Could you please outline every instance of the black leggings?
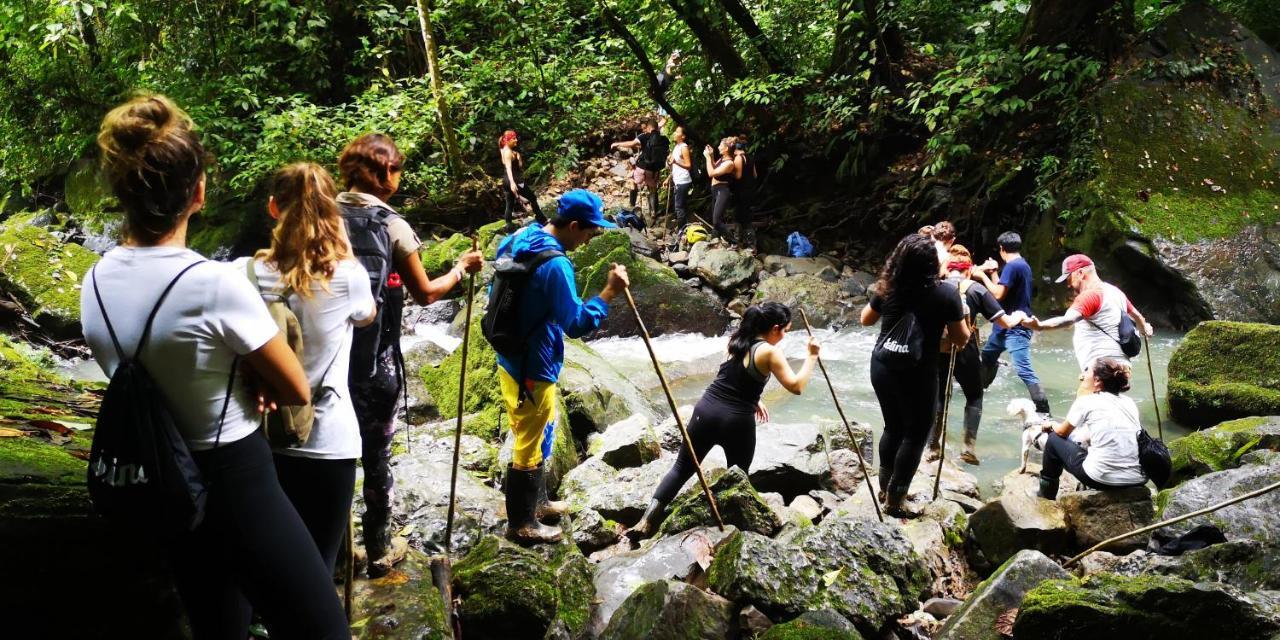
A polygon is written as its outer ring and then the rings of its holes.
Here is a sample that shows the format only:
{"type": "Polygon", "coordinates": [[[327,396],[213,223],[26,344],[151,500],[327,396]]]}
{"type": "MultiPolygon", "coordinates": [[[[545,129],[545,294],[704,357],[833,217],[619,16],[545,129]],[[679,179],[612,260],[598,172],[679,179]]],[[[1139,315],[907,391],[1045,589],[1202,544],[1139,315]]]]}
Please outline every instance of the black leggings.
{"type": "Polygon", "coordinates": [[[195,640],[243,640],[247,637],[252,611],[260,614],[274,639],[350,639],[350,631],[331,576],[300,517],[280,486],[268,444],[260,432],[213,450],[192,452],[209,491],[205,520],[196,531],[175,542],[170,549],[178,590],[184,604],[195,640]]]}
{"type": "Polygon", "coordinates": [[[674,184],[674,189],[673,193],[674,201],[674,209],[676,217],[677,230],[683,228],[688,222],[687,204],[689,193],[692,187],[692,182],[681,184],[674,184]]]}
{"type": "Polygon", "coordinates": [[[1087,451],[1076,443],[1055,433],[1049,432],[1044,447],[1041,478],[1056,482],[1064,469],[1069,472],[1083,484],[1093,489],[1114,489],[1115,487],[1097,482],[1088,476],[1083,467],[1083,463],[1087,456],[1087,451]]]}
{"type": "MultiPolygon", "coordinates": [[[[982,411],[984,392],[981,371],[981,359],[976,342],[971,341],[966,347],[957,353],[953,377],[958,382],[965,397],[965,421],[966,435],[975,436],[982,411]]],[[[951,383],[947,378],[950,361],[950,353],[940,353],[938,359],[938,413],[941,414],[943,403],[946,399],[946,393],[951,383]]],[[[931,435],[931,441],[936,442],[941,432],[935,427],[931,435]]]]}
{"type": "Polygon", "coordinates": [[[879,447],[880,462],[879,483],[881,489],[891,494],[905,494],[908,490],[918,466],[935,418],[938,382],[935,361],[929,360],[914,369],[903,371],[892,371],[872,357],[869,375],[883,415],[884,428],[879,447]]]}
{"type": "Polygon", "coordinates": [[[278,477],[282,488],[302,519],[316,544],[330,574],[335,571],[337,555],[348,530],[355,479],[355,459],[319,459],[277,454],[273,455],[278,477]]]}
{"type": "MultiPolygon", "coordinates": [[[[534,214],[536,219],[539,224],[545,224],[547,219],[542,212],[538,203],[537,197],[527,184],[522,184],[518,186],[519,195],[528,200],[530,207],[534,214]]],[[[509,184],[505,184],[503,190],[505,200],[504,207],[504,219],[508,224],[512,224],[512,214],[513,210],[520,206],[516,196],[511,190],[509,184]]]]}
{"type": "Polygon", "coordinates": [[[733,237],[725,219],[727,207],[732,197],[730,186],[727,184],[716,184],[712,186],[713,207],[712,214],[712,221],[716,235],[728,241],[733,237]]]}
{"type": "MultiPolygon", "coordinates": [[[[719,400],[703,397],[696,405],[688,426],[689,436],[700,464],[715,445],[723,447],[729,468],[736,466],[747,472],[754,457],[756,437],[753,408],[744,413],[741,407],[729,405],[719,400]]],[[[653,498],[664,504],[670,503],[684,484],[696,471],[687,447],[682,443],[677,459],[656,490],[653,498]]]]}

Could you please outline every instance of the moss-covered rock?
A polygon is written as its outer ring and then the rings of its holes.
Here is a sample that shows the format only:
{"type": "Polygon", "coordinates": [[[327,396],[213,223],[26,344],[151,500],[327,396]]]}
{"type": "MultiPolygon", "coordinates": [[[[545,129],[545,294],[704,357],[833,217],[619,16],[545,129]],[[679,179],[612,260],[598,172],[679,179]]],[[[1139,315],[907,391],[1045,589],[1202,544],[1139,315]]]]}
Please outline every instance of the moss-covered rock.
{"type": "MultiPolygon", "coordinates": [[[[425,271],[433,278],[442,275],[452,269],[459,256],[471,248],[471,238],[461,234],[453,234],[446,239],[425,243],[419,253],[425,271]]],[[[496,253],[497,245],[504,236],[501,232],[506,222],[498,221],[483,226],[476,230],[478,246],[488,259],[492,259],[496,253]]]]}
{"type": "Polygon", "coordinates": [[[594,592],[589,564],[573,544],[568,542],[526,549],[491,535],[481,541],[454,567],[455,595],[461,600],[457,612],[469,638],[502,639],[518,637],[541,637],[555,620],[561,620],[574,635],[584,630],[594,592]]]}
{"type": "Polygon", "coordinates": [[[1171,358],[1168,367],[1168,394],[1172,417],[1182,423],[1204,426],[1242,417],[1274,415],[1280,414],[1280,326],[1220,321],[1203,322],[1188,333],[1171,358]]]}
{"type": "Polygon", "coordinates": [[[1188,551],[1179,556],[1170,556],[1155,554],[1130,554],[1115,565],[1114,572],[1124,575],[1157,574],[1179,577],[1197,582],[1208,581],[1225,583],[1248,592],[1263,590],[1280,590],[1280,548],[1250,539],[1234,539],[1200,549],[1188,551]]]}
{"type": "Polygon", "coordinates": [[[382,578],[371,580],[357,580],[353,596],[352,635],[362,640],[441,640],[452,636],[446,620],[443,602],[440,592],[432,583],[429,557],[414,549],[410,549],[405,559],[396,566],[396,571],[382,578]]]}
{"type": "Polygon", "coordinates": [[[820,610],[806,613],[791,621],[773,626],[760,636],[760,640],[863,640],[863,637],[852,624],[836,613],[828,610],[820,610]]]}
{"type": "Polygon", "coordinates": [[[1018,607],[1028,591],[1047,580],[1068,579],[1069,575],[1062,567],[1038,551],[1024,550],[1015,555],[998,568],[989,578],[978,585],[960,608],[946,620],[945,624],[936,637],[940,640],[1000,640],[1001,636],[996,627],[997,618],[1008,610],[1018,607]]]}
{"type": "Polygon", "coordinates": [[[1243,418],[1222,423],[1209,429],[1189,434],[1169,444],[1173,468],[1172,484],[1176,484],[1193,477],[1238,466],[1243,456],[1250,452],[1263,450],[1280,451],[1280,416],[1243,418]]]}
{"type": "Polygon", "coordinates": [[[1072,579],[1047,581],[1029,592],[1023,600],[1014,627],[1015,638],[1060,638],[1066,629],[1075,637],[1179,640],[1222,636],[1224,632],[1238,638],[1266,638],[1280,630],[1275,611],[1266,610],[1232,587],[1214,583],[1196,583],[1179,578],[1148,575],[1130,577],[1101,573],[1080,581],[1072,579]]]}
{"type": "MultiPolygon", "coordinates": [[[[815,275],[801,273],[796,275],[766,278],[762,280],[755,293],[753,302],[773,301],[782,303],[792,308],[794,313],[798,309],[804,309],[811,324],[817,328],[843,326],[851,322],[854,310],[850,303],[841,301],[841,290],[839,284],[825,280],[815,275]]],[[[802,325],[797,317],[797,326],[802,325]]]]}
{"type": "Polygon", "coordinates": [[[12,293],[46,332],[61,337],[74,337],[80,333],[79,316],[81,284],[90,268],[96,263],[98,256],[84,247],[64,243],[35,222],[36,213],[14,215],[0,225],[0,289],[12,293]]]}
{"type": "MultiPolygon", "coordinates": [[[[1210,473],[1186,481],[1174,488],[1163,491],[1157,500],[1158,519],[1169,519],[1196,511],[1280,481],[1280,464],[1252,465],[1210,473]]],[[[1162,543],[1181,535],[1200,525],[1213,525],[1220,529],[1228,539],[1252,539],[1280,549],[1280,492],[1272,491],[1245,501],[1224,507],[1211,513],[1167,526],[1153,533],[1153,538],[1162,543]]]]}
{"type": "Polygon", "coordinates": [[[805,611],[818,593],[819,585],[817,573],[800,546],[771,539],[749,531],[738,531],[723,541],[717,548],[715,558],[707,572],[708,584],[716,592],[732,599],[739,604],[752,604],[769,616],[792,617],[805,611]]]}
{"type": "Polygon", "coordinates": [[[643,584],[624,601],[600,636],[601,640],[721,640],[735,636],[734,604],[730,601],[682,582],[660,580],[643,584]]]}
{"type": "MultiPolygon", "coordinates": [[[[720,336],[729,325],[730,319],[719,300],[684,284],[672,269],[633,251],[627,234],[619,232],[603,233],[572,253],[578,291],[584,298],[598,293],[604,286],[610,266],[615,263],[626,266],[633,298],[651,335],[686,332],[720,336]]],[[[609,317],[596,334],[607,336],[634,336],[640,333],[625,296],[618,296],[611,302],[609,317]]]]}
{"type": "MultiPolygon", "coordinates": [[[[725,525],[735,525],[740,530],[753,532],[768,536],[773,535],[782,525],[781,521],[751,484],[746,474],[740,468],[734,467],[728,470],[713,470],[706,473],[706,478],[717,503],[718,511],[725,525]]],[[[662,525],[658,535],[663,536],[702,526],[715,526],[716,522],[700,483],[695,482],[672,502],[668,516],[662,525]]]]}

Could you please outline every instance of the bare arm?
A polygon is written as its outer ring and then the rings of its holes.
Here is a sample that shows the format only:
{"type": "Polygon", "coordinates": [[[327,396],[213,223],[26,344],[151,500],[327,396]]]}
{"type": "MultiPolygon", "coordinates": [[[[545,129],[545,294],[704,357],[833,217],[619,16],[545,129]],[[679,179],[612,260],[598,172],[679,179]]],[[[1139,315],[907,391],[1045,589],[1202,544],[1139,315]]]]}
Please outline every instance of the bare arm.
{"type": "Polygon", "coordinates": [[[1011,329],[1020,326],[1027,317],[1022,311],[1017,311],[1011,314],[1006,313],[997,316],[990,321],[996,325],[1005,329],[1011,329]]]}
{"type": "Polygon", "coordinates": [[[286,341],[283,333],[278,333],[263,346],[243,357],[252,385],[258,389],[258,407],[260,412],[265,408],[275,404],[290,405],[305,405],[311,401],[311,390],[304,370],[286,341]]]}
{"type": "Polygon", "coordinates": [[[1046,426],[1046,430],[1052,429],[1057,435],[1065,438],[1074,430],[1074,426],[1068,420],[1064,419],[1061,423],[1055,426],[1046,426]]]}
{"type": "Polygon", "coordinates": [[[964,348],[970,339],[970,333],[968,325],[963,319],[947,323],[948,334],[952,347],[958,350],[964,348]]]}
{"type": "Polygon", "coordinates": [[[691,171],[693,167],[690,152],[687,144],[681,151],[679,158],[674,159],[674,164],[675,164],[687,170],[691,171]]]}
{"type": "Polygon", "coordinates": [[[1077,309],[1071,308],[1064,315],[1041,321],[1034,317],[1028,319],[1023,322],[1024,325],[1036,330],[1053,330],[1072,325],[1083,318],[1082,314],[1077,309]]]}
{"type": "Polygon", "coordinates": [[[1129,301],[1127,308],[1127,312],[1135,321],[1135,323],[1144,336],[1151,337],[1154,333],[1154,327],[1148,323],[1143,315],[1129,301]]]}
{"type": "Polygon", "coordinates": [[[714,166],[710,156],[707,156],[707,171],[710,176],[714,178],[719,178],[735,172],[735,165],[732,163],[727,163],[723,164],[718,168],[714,166]]]}
{"type": "Polygon", "coordinates": [[[880,320],[881,315],[868,304],[861,310],[860,321],[863,326],[869,326],[873,325],[880,320]]]}
{"type": "Polygon", "coordinates": [[[641,144],[639,140],[635,138],[635,140],[616,142],[611,144],[611,149],[625,148],[628,149],[635,150],[640,148],[641,144]]]}
{"type": "Polygon", "coordinates": [[[818,356],[818,343],[811,337],[808,344],[808,353],[799,373],[794,372],[781,350],[771,345],[762,346],[760,350],[767,350],[763,355],[768,361],[770,371],[784,388],[793,394],[800,395],[811,378],[818,356]]]}
{"type": "Polygon", "coordinates": [[[740,153],[735,154],[733,163],[734,167],[734,178],[740,180],[743,176],[743,171],[745,162],[742,154],[740,153]]]}
{"type": "Polygon", "coordinates": [[[991,294],[998,300],[1002,300],[1007,292],[1008,288],[991,278],[991,271],[983,269],[975,269],[973,273],[973,277],[984,285],[991,294]]]}
{"type": "Polygon", "coordinates": [[[461,256],[457,265],[448,273],[433,280],[429,279],[422,265],[420,257],[415,251],[396,261],[395,266],[405,286],[416,302],[422,305],[426,305],[436,301],[460,283],[463,278],[463,272],[477,273],[483,266],[483,256],[477,251],[470,251],[461,256]]]}

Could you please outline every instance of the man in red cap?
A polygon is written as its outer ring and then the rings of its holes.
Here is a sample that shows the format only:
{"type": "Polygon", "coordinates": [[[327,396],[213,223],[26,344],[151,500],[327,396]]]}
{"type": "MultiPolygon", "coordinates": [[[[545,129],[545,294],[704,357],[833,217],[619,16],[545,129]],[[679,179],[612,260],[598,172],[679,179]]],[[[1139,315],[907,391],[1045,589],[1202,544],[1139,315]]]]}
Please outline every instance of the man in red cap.
{"type": "Polygon", "coordinates": [[[1064,315],[1043,321],[1033,317],[1023,321],[1024,325],[1035,330],[1052,330],[1070,325],[1074,326],[1073,346],[1078,363],[1082,371],[1087,370],[1090,364],[1103,356],[1124,363],[1129,362],[1121,347],[1121,323],[1125,313],[1132,318],[1137,330],[1148,336],[1153,335],[1153,329],[1120,289],[1101,280],[1091,259],[1083,254],[1073,254],[1063,261],[1061,274],[1055,282],[1065,282],[1077,295],[1071,306],[1064,315]]]}

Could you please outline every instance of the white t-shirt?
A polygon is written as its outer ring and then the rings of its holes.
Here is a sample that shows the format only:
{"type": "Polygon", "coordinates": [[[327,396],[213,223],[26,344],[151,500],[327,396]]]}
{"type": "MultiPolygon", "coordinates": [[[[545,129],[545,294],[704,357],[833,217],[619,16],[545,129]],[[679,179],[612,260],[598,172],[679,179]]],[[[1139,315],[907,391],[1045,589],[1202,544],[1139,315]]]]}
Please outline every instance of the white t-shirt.
{"type": "MultiPolygon", "coordinates": [[[[237,273],[230,264],[210,262],[193,267],[173,288],[155,316],[150,337],[139,359],[159,387],[181,433],[191,450],[205,450],[213,447],[234,356],[251,353],[264,345],[279,332],[261,299],[242,272],[237,273]]],[[[107,252],[82,284],[81,313],[84,336],[99,366],[109,376],[120,363],[94,293],[95,277],[107,315],[127,356],[132,357],[147,318],[164,288],[185,267],[204,258],[187,248],[161,247],[116,247],[107,252]]],[[[242,376],[237,375],[219,441],[224,445],[253,434],[260,427],[252,396],[245,390],[242,376]]]]}
{"type": "MultiPolygon", "coordinates": [[[[682,142],[676,145],[672,150],[671,157],[674,162],[671,165],[671,173],[672,179],[675,184],[687,184],[692,182],[692,177],[689,170],[677,164],[683,157],[683,150],[687,148],[687,144],[682,142]]],[[[693,158],[690,158],[691,163],[693,158]]]]}
{"type": "MultiPolygon", "coordinates": [[[[354,323],[368,319],[374,311],[374,303],[366,270],[352,258],[340,262],[326,292],[317,281],[312,283],[312,296],[308,299],[291,292],[288,302],[302,329],[304,351],[302,364],[313,392],[315,407],[315,421],[308,441],[299,447],[275,449],[277,453],[319,459],[354,459],[361,456],[361,442],[358,423],[347,384],[354,323]]],[[[275,267],[262,261],[255,261],[255,272],[263,292],[283,292],[284,286],[275,267]]],[[[247,279],[246,266],[249,258],[240,258],[232,264],[247,279]]]]}
{"type": "Polygon", "coordinates": [[[1137,407],[1130,398],[1110,393],[1096,392],[1079,398],[1073,403],[1066,418],[1076,429],[1088,428],[1090,436],[1090,445],[1082,468],[1092,480],[1108,485],[1129,485],[1143,483],[1146,479],[1139,462],[1137,439],[1141,429],[1137,407]]]}
{"type": "Polygon", "coordinates": [[[1129,363],[1118,342],[1122,315],[1132,306],[1124,293],[1113,285],[1103,282],[1099,286],[1081,293],[1074,301],[1071,308],[1079,312],[1083,318],[1074,324],[1073,345],[1076,358],[1082,371],[1088,368],[1099,357],[1111,358],[1122,363],[1129,363]]]}

